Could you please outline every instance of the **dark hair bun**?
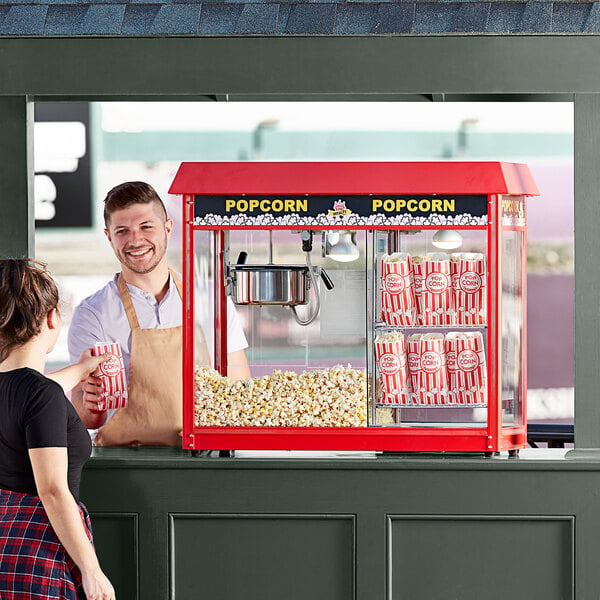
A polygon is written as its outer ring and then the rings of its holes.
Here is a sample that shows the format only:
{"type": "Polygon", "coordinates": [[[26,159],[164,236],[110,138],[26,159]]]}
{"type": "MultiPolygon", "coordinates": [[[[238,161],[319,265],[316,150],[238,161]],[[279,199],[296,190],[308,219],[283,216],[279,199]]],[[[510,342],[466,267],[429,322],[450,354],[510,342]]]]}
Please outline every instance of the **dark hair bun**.
{"type": "Polygon", "coordinates": [[[0,362],[6,359],[12,349],[27,342],[40,333],[43,320],[52,309],[57,308],[59,298],[57,286],[43,264],[29,259],[7,259],[0,261],[0,362]]]}

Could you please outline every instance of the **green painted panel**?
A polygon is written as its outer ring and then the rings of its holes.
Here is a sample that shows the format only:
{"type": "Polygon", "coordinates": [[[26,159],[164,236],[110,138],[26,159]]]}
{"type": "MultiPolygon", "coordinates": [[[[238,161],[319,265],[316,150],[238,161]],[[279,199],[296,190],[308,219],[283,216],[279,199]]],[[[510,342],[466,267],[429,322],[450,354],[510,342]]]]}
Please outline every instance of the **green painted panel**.
{"type": "Polygon", "coordinates": [[[600,270],[597,265],[600,251],[600,241],[597,230],[600,219],[600,203],[597,198],[600,187],[600,170],[597,165],[600,152],[600,94],[577,94],[574,103],[574,127],[575,141],[574,150],[575,172],[574,204],[575,244],[575,429],[576,449],[600,448],[600,412],[598,408],[598,391],[600,387],[600,371],[598,367],[600,360],[600,304],[597,299],[600,288],[600,270]]]}
{"type": "Polygon", "coordinates": [[[92,526],[95,546],[102,569],[110,580],[116,592],[116,597],[131,600],[139,599],[138,586],[139,577],[138,570],[138,514],[126,513],[91,513],[92,526]]]}
{"type": "Polygon", "coordinates": [[[355,535],[354,518],[350,516],[260,515],[190,515],[172,514],[170,524],[171,531],[172,599],[181,600],[246,600],[250,598],[297,600],[350,600],[355,597],[355,535]]]}
{"type": "Polygon", "coordinates": [[[530,600],[569,600],[573,598],[574,519],[567,517],[465,517],[461,516],[431,517],[389,517],[389,564],[392,600],[502,600],[508,598],[526,598],[530,600]]]}
{"type": "Polygon", "coordinates": [[[234,99],[236,94],[248,98],[255,94],[276,94],[278,98],[315,95],[413,94],[439,97],[443,94],[561,94],[597,92],[600,88],[600,38],[596,36],[511,36],[355,36],[225,37],[63,38],[0,38],[0,94],[26,93],[64,98],[70,95],[105,98],[133,95],[154,97],[162,93],[180,98],[212,95],[234,99]]]}
{"type": "Polygon", "coordinates": [[[33,233],[34,229],[33,204],[33,188],[32,184],[33,174],[31,157],[33,124],[33,104],[24,96],[16,96],[0,97],[0,130],[1,134],[0,157],[0,258],[16,258],[33,257],[34,253],[33,233]]]}
{"type": "MultiPolygon", "coordinates": [[[[483,584],[492,580],[511,600],[538,600],[538,588],[549,598],[572,598],[571,579],[576,579],[576,600],[598,600],[600,541],[600,461],[563,459],[564,450],[523,450],[519,459],[415,454],[393,457],[355,457],[221,458],[196,456],[175,448],[96,448],[82,475],[81,497],[91,510],[94,526],[101,514],[139,513],[139,598],[143,600],[172,600],[174,587],[176,600],[224,598],[251,600],[314,598],[357,600],[406,600],[400,593],[434,585],[429,564],[444,566],[445,585],[464,585],[460,599],[497,600],[483,584]],[[228,583],[224,593],[215,581],[223,579],[228,583]],[[576,568],[569,567],[574,554],[576,568]]],[[[107,529],[98,552],[103,563],[119,550],[122,538],[107,529]]],[[[110,569],[115,582],[133,580],[130,560],[123,560],[110,569]]],[[[451,600],[457,597],[444,594],[434,600],[451,600]]],[[[412,594],[405,597],[428,600],[426,596],[412,594]]]]}

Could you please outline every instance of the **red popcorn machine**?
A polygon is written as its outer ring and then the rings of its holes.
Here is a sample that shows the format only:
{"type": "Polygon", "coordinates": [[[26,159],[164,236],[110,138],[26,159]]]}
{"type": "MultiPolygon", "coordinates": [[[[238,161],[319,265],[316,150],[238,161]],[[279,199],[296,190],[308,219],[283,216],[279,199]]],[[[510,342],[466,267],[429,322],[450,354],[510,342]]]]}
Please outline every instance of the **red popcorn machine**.
{"type": "Polygon", "coordinates": [[[169,192],[183,197],[183,347],[183,447],[194,450],[272,449],[293,450],[432,451],[493,453],[503,451],[515,453],[526,444],[526,198],[539,193],[526,165],[499,162],[344,163],[212,162],[181,164],[169,192]],[[244,374],[243,356],[251,375],[244,374]]]}

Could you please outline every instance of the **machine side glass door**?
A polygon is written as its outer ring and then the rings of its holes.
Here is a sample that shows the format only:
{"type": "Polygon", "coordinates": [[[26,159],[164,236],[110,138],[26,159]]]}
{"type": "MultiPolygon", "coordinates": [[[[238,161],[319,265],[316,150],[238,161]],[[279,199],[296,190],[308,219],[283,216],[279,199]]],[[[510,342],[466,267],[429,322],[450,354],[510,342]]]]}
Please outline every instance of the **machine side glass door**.
{"type": "Polygon", "coordinates": [[[500,198],[502,205],[502,372],[502,425],[523,425],[524,419],[526,368],[525,319],[526,269],[525,197],[505,196],[500,198]]]}

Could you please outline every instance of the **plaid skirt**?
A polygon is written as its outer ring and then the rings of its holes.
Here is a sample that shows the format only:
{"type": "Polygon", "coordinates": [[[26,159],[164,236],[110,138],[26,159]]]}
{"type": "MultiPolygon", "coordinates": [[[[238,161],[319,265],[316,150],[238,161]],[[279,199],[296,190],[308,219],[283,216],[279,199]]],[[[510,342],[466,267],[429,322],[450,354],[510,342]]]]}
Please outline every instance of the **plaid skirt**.
{"type": "MultiPolygon", "coordinates": [[[[0,600],[35,600],[39,599],[76,600],[85,600],[80,571],[69,556],[53,530],[39,497],[0,489],[0,600]]],[[[78,507],[90,541],[92,541],[89,514],[81,502],[78,507]]]]}

